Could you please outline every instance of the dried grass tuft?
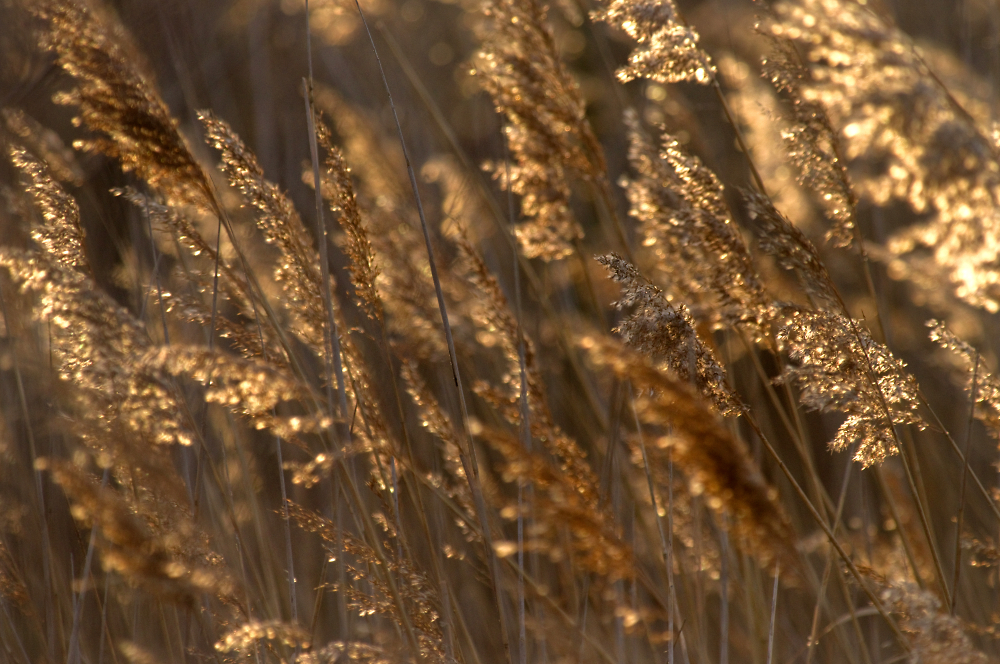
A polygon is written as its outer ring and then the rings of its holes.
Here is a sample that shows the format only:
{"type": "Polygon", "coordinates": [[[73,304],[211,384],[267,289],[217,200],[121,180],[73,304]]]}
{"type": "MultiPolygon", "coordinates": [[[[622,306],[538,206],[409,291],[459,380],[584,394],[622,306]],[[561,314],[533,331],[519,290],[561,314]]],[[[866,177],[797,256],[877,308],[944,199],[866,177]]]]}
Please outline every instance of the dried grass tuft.
{"type": "Polygon", "coordinates": [[[804,405],[825,412],[842,412],[848,416],[829,445],[835,450],[854,449],[854,459],[866,467],[883,462],[887,456],[899,453],[898,436],[894,427],[910,424],[923,428],[927,426],[918,411],[920,406],[917,383],[906,371],[904,363],[893,355],[887,347],[873,340],[868,332],[855,321],[837,313],[803,311],[789,306],[784,309],[784,323],[777,336],[780,343],[787,348],[793,365],[786,368],[779,380],[793,383],[802,391],[801,400],[804,405]]]}
{"type": "Polygon", "coordinates": [[[108,14],[95,12],[84,3],[73,0],[42,0],[32,5],[32,12],[46,23],[42,43],[55,54],[58,64],[74,78],[77,88],[57,96],[56,102],[78,108],[80,122],[100,136],[74,143],[78,149],[100,152],[118,160],[126,171],[133,171],[168,199],[214,209],[211,185],[178,130],[177,124],[147,75],[136,66],[136,54],[117,37],[125,32],[112,22],[108,14]]]}
{"type": "Polygon", "coordinates": [[[650,450],[653,463],[668,464],[667,449],[671,451],[673,461],[688,478],[693,495],[705,495],[713,511],[727,515],[738,537],[747,543],[747,551],[753,554],[765,568],[775,561],[783,561],[786,570],[797,567],[795,536],[773,487],[769,486],[754,464],[744,443],[731,435],[712,410],[686,382],[656,368],[648,359],[610,340],[586,337],[581,341],[592,362],[611,371],[621,380],[628,380],[637,391],[635,397],[636,409],[643,424],[660,433],[650,450]]]}
{"type": "Polygon", "coordinates": [[[570,206],[573,178],[594,181],[605,176],[604,154],[586,118],[585,107],[578,86],[561,61],[552,31],[546,21],[547,8],[541,0],[488,0],[484,5],[484,20],[478,31],[483,47],[476,60],[474,73],[506,120],[505,134],[511,159],[510,163],[492,162],[486,165],[503,188],[519,196],[524,222],[515,229],[521,248],[526,257],[558,260],[574,253],[574,243],[583,237],[583,231],[570,206]]]}

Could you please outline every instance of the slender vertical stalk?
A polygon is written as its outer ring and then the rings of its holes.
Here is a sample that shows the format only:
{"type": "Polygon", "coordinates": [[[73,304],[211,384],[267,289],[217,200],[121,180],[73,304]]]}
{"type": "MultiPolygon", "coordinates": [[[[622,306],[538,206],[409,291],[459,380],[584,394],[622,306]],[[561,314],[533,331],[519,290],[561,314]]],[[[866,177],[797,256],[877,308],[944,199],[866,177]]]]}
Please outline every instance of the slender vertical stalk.
{"type": "MultiPolygon", "coordinates": [[[[67,660],[67,664],[78,664],[81,656],[79,642],[82,613],[82,608],[85,601],[86,590],[91,573],[91,569],[96,546],[98,523],[96,519],[91,528],[87,551],[81,577],[83,590],[74,596],[73,619],[67,660]]],[[[101,482],[101,489],[106,488],[110,475],[110,467],[104,470],[101,482]]]]}
{"type": "Polygon", "coordinates": [[[774,648],[774,637],[776,625],[776,612],[778,595],[780,568],[780,563],[775,563],[775,569],[771,608],[766,664],[772,664],[774,648]]]}
{"type": "MultiPolygon", "coordinates": [[[[530,410],[528,402],[528,393],[525,344],[522,324],[523,312],[520,276],[520,256],[515,234],[515,213],[512,187],[506,187],[507,198],[508,226],[513,256],[513,269],[515,300],[515,314],[517,330],[519,383],[519,409],[520,413],[519,434],[523,448],[530,454],[532,447],[532,437],[530,425],[530,410]]],[[[526,610],[524,580],[523,575],[518,575],[517,584],[519,659],[520,664],[527,664],[526,610]]],[[[524,529],[525,489],[524,482],[519,478],[517,490],[517,530],[518,566],[526,570],[524,556],[524,529]]],[[[502,140],[506,181],[510,183],[510,158],[507,140],[502,140]]],[[[506,117],[503,115],[502,135],[506,136],[506,117]]],[[[532,493],[531,487],[527,487],[528,494],[532,493]]],[[[531,501],[529,496],[528,509],[530,509],[531,501]]]]}
{"type": "Polygon", "coordinates": [[[958,592],[958,585],[961,571],[962,555],[961,541],[965,506],[965,498],[966,488],[969,471],[969,456],[971,444],[971,433],[974,420],[977,397],[977,385],[979,356],[977,351],[973,358],[973,372],[970,393],[970,406],[966,429],[966,436],[963,468],[959,498],[959,508],[957,517],[955,541],[954,570],[950,608],[951,615],[955,616],[958,592]]]}
{"type": "Polygon", "coordinates": [[[728,664],[729,660],[729,561],[728,538],[724,527],[719,529],[720,557],[720,643],[720,653],[719,660],[720,664],[728,664]]]}
{"type": "Polygon", "coordinates": [[[461,409],[467,444],[461,455],[482,528],[486,556],[489,562],[500,624],[501,637],[507,661],[511,662],[508,625],[503,599],[503,588],[501,572],[493,544],[486,505],[479,482],[479,467],[469,421],[468,409],[457,358],[454,340],[441,285],[428,225],[420,197],[415,172],[412,166],[402,129],[385,72],[366,18],[357,0],[355,0],[356,7],[361,18],[379,68],[381,78],[393,115],[423,233],[428,261],[448,348],[454,382],[461,409]]]}

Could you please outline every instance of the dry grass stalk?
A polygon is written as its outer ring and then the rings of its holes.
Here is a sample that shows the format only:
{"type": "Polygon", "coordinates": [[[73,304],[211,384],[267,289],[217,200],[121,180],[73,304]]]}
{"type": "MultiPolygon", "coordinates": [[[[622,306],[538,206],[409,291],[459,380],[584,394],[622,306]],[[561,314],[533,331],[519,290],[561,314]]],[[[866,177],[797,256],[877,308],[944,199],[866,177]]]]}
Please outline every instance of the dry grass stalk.
{"type": "Polygon", "coordinates": [[[126,580],[168,600],[196,606],[204,593],[234,605],[236,586],[224,569],[219,556],[206,556],[195,544],[197,537],[192,523],[172,524],[170,529],[157,529],[155,524],[143,519],[111,488],[102,487],[81,471],[68,464],[52,462],[51,469],[54,479],[66,492],[73,504],[73,517],[87,525],[96,524],[99,532],[98,544],[105,570],[119,573],[126,580]]]}
{"type": "MultiPolygon", "coordinates": [[[[458,234],[457,243],[462,259],[462,265],[474,292],[470,317],[479,331],[476,337],[482,345],[498,345],[502,351],[506,370],[501,380],[510,403],[519,401],[522,389],[519,350],[520,335],[516,319],[510,309],[509,303],[496,278],[487,267],[476,249],[465,234],[458,234]]],[[[548,408],[545,400],[544,383],[536,364],[534,345],[529,337],[524,336],[525,377],[527,396],[533,417],[548,418],[548,408]]]]}
{"type": "MultiPolygon", "coordinates": [[[[196,211],[161,202],[130,187],[112,188],[111,193],[131,203],[145,217],[160,251],[168,255],[175,255],[180,259],[175,271],[179,281],[187,285],[192,293],[172,293],[165,290],[162,295],[167,306],[171,306],[175,297],[180,306],[191,308],[205,308],[211,316],[211,310],[204,304],[195,304],[199,299],[194,293],[205,295],[204,301],[209,302],[215,297],[234,306],[248,318],[253,319],[253,308],[248,282],[237,274],[224,247],[218,250],[207,241],[198,228],[199,219],[196,211]],[[218,269],[218,277],[216,282],[216,265],[218,269]]],[[[262,355],[259,334],[255,333],[257,337],[253,354],[258,356],[262,355]]],[[[225,325],[227,321],[219,320],[218,325],[225,325]]]]}
{"type": "Polygon", "coordinates": [[[688,382],[724,416],[739,414],[744,409],[738,397],[729,386],[725,370],[715,357],[713,352],[699,337],[693,320],[684,305],[674,306],[667,300],[662,291],[647,281],[634,266],[615,254],[598,257],[598,261],[608,269],[611,279],[622,286],[622,298],[613,304],[619,309],[635,308],[613,331],[621,336],[625,344],[647,355],[655,362],[681,379],[688,382]]]}
{"type": "Polygon", "coordinates": [[[918,411],[920,403],[916,381],[906,372],[904,363],[893,355],[887,347],[873,340],[868,332],[856,322],[840,314],[822,311],[808,312],[789,306],[783,310],[784,323],[777,336],[795,365],[787,367],[780,378],[800,387],[802,404],[826,412],[842,412],[848,416],[829,445],[834,450],[854,449],[854,459],[866,467],[881,462],[888,456],[899,452],[895,426],[907,424],[926,426],[918,411]]]}
{"type": "Polygon", "coordinates": [[[837,0],[806,0],[799,6],[783,3],[777,6],[779,21],[771,31],[792,41],[806,62],[800,82],[800,95],[823,109],[843,146],[844,159],[862,175],[855,184],[862,195],[880,205],[899,199],[919,213],[930,213],[931,219],[899,233],[887,246],[903,259],[928,253],[949,273],[957,297],[995,313],[1000,308],[999,275],[995,262],[1000,213],[1000,157],[989,128],[981,126],[934,77],[910,40],[863,5],[837,0]]]}
{"type": "Polygon", "coordinates": [[[657,259],[656,268],[670,285],[670,295],[688,301],[696,319],[727,326],[745,324],[757,331],[767,319],[768,301],[743,237],[733,221],[724,198],[722,185],[715,174],[695,156],[687,153],[680,143],[668,135],[664,136],[662,151],[657,151],[641,129],[636,115],[630,112],[626,116],[629,132],[629,161],[637,176],[623,181],[630,204],[630,213],[638,223],[643,245],[652,249],[657,259]]]}
{"type": "Polygon", "coordinates": [[[165,312],[203,329],[210,329],[214,319],[216,336],[227,341],[232,350],[248,360],[266,361],[280,369],[289,369],[288,362],[282,348],[274,337],[255,325],[252,318],[233,319],[211,315],[213,296],[217,293],[219,306],[231,305],[245,315],[253,312],[249,302],[237,288],[221,288],[217,292],[212,282],[204,280],[204,276],[187,273],[177,277],[182,284],[187,277],[194,280],[179,292],[162,292],[165,312]],[[260,344],[264,335],[264,346],[260,344]]]}
{"type": "Polygon", "coordinates": [[[606,177],[603,152],[586,118],[584,105],[578,86],[561,61],[551,29],[546,23],[546,7],[541,0],[488,0],[484,5],[485,20],[478,30],[483,46],[477,58],[474,73],[508,122],[505,131],[512,162],[487,163],[487,167],[502,186],[521,197],[521,215],[528,219],[515,229],[520,245],[526,257],[558,260],[574,252],[573,244],[583,237],[583,232],[570,207],[573,177],[594,183],[606,177]]]}
{"type": "Polygon", "coordinates": [[[491,213],[481,191],[477,190],[475,176],[465,171],[460,161],[451,155],[434,155],[421,167],[421,175],[426,182],[437,184],[441,191],[441,215],[440,232],[443,237],[456,240],[460,237],[465,237],[474,242],[480,241],[485,234],[486,228],[483,218],[491,213]]]}
{"type": "Polygon", "coordinates": [[[753,462],[744,444],[730,434],[711,409],[688,384],[656,368],[648,359],[610,340],[587,337],[581,341],[594,364],[611,370],[620,380],[628,380],[637,390],[636,405],[642,424],[662,430],[663,434],[649,450],[654,463],[665,464],[668,447],[675,463],[688,477],[693,495],[705,495],[713,511],[729,515],[728,522],[765,569],[776,560],[782,561],[783,569],[789,570],[797,568],[795,537],[773,487],[769,486],[753,462]],[[672,427],[672,433],[666,433],[666,427],[672,427]]]}
{"type": "Polygon", "coordinates": [[[32,11],[46,23],[43,45],[55,53],[59,65],[74,78],[77,88],[57,97],[57,102],[78,107],[81,122],[101,136],[76,142],[74,147],[101,152],[119,160],[125,170],[134,172],[170,200],[213,208],[211,186],[204,172],[191,153],[167,107],[146,75],[136,67],[135,54],[114,37],[123,30],[109,23],[107,14],[98,14],[83,3],[73,0],[43,0],[32,5],[32,11]]]}
{"type": "MultiPolygon", "coordinates": [[[[402,610],[407,611],[416,633],[421,652],[414,654],[422,660],[433,662],[447,662],[439,618],[437,597],[427,579],[413,567],[410,561],[398,557],[391,546],[384,547],[387,558],[386,563],[364,542],[347,532],[340,530],[330,521],[291,502],[288,513],[303,529],[317,534],[325,541],[331,560],[347,554],[357,562],[345,562],[346,568],[355,581],[366,581],[372,590],[361,590],[355,583],[345,588],[334,585],[332,589],[346,594],[355,610],[363,617],[378,614],[395,622],[403,628],[402,610]],[[383,575],[390,574],[395,577],[404,604],[401,608],[393,599],[383,575]]],[[[391,538],[395,535],[390,529],[386,532],[391,538]]]]}
{"type": "Polygon", "coordinates": [[[613,0],[593,14],[594,20],[600,20],[623,30],[640,45],[629,55],[629,64],[616,72],[620,81],[627,82],[641,77],[664,83],[691,81],[705,84],[710,82],[715,72],[710,56],[698,46],[699,36],[696,30],[684,23],[680,17],[675,3],[671,0],[613,0]]]}

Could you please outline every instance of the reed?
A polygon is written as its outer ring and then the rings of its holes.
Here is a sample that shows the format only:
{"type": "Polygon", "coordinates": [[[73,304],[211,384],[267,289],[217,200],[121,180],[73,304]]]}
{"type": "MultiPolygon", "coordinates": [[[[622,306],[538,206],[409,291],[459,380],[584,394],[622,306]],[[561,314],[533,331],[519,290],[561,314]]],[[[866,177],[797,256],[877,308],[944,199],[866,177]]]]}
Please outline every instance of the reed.
{"type": "Polygon", "coordinates": [[[170,3],[11,0],[1,5],[0,138],[0,519],[0,657],[9,662],[587,662],[987,662],[997,658],[1000,383],[996,377],[1000,195],[997,70],[978,28],[1000,13],[972,0],[936,3],[934,20],[955,28],[956,40],[904,33],[930,10],[845,0],[713,3],[631,0],[547,4],[541,0],[170,3]]]}

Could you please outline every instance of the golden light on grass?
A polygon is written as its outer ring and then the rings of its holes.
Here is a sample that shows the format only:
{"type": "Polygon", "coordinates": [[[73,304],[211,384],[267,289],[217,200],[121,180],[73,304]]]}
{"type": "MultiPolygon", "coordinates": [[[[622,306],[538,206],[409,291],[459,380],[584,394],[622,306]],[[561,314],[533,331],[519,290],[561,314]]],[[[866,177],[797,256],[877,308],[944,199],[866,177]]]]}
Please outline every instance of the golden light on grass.
{"type": "Polygon", "coordinates": [[[996,377],[1000,193],[997,106],[989,82],[1000,74],[984,46],[987,9],[961,2],[968,14],[896,3],[894,18],[850,0],[784,0],[743,14],[726,4],[602,0],[586,20],[579,7],[537,0],[168,3],[15,0],[2,6],[0,222],[0,651],[9,662],[468,663],[976,662],[996,660],[999,384],[996,377]],[[934,46],[899,29],[931,18],[958,41],[934,46]]]}

